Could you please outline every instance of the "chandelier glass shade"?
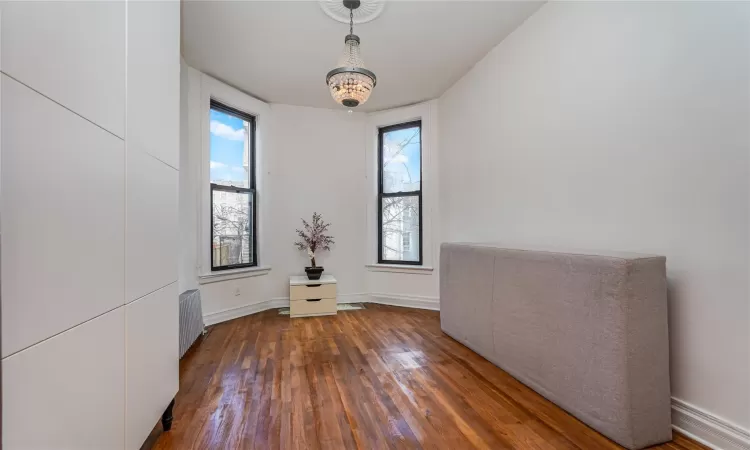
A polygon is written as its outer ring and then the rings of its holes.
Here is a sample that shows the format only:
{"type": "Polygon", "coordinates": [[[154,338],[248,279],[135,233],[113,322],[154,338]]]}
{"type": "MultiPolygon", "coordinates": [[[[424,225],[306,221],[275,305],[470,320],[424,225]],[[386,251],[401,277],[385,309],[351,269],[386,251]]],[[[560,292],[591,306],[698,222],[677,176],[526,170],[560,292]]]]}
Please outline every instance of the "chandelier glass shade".
{"type": "Polygon", "coordinates": [[[336,68],[327,73],[326,79],[331,95],[336,102],[344,106],[353,108],[366,102],[376,84],[376,75],[366,68],[360,54],[360,38],[353,34],[353,11],[350,7],[350,34],[345,37],[345,48],[336,68]]]}

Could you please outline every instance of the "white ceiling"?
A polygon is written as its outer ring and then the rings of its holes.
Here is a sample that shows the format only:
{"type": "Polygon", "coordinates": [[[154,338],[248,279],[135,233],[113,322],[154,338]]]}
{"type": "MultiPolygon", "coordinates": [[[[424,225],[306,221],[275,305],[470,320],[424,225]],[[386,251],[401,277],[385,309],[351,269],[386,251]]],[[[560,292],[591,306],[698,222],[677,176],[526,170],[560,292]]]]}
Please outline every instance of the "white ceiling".
{"type": "MultiPolygon", "coordinates": [[[[349,27],[330,18],[321,9],[317,1],[185,1],[182,14],[182,52],[189,65],[267,102],[328,108],[340,108],[329,95],[325,81],[325,74],[336,65],[349,27]]],[[[368,102],[357,109],[363,111],[375,111],[436,98],[452,85],[488,52],[541,6],[541,1],[388,1],[380,17],[372,22],[355,26],[355,33],[361,37],[362,55],[368,68],[377,74],[378,82],[368,102]]]]}

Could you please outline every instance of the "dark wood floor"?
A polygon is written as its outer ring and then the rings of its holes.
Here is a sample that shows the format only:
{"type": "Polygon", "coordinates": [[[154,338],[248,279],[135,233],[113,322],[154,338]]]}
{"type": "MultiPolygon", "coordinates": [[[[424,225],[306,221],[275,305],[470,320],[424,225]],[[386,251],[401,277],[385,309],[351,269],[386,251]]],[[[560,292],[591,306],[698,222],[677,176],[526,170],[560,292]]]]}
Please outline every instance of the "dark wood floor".
{"type": "MultiPolygon", "coordinates": [[[[369,304],[367,310],[341,312],[336,316],[294,319],[269,311],[213,326],[180,363],[180,390],[175,402],[173,430],[163,434],[158,424],[147,443],[154,449],[349,449],[426,448],[457,450],[471,448],[504,449],[615,449],[620,448],[440,331],[439,313],[369,304]]],[[[676,434],[673,442],[655,448],[668,449],[702,449],[706,448],[676,434]]]]}

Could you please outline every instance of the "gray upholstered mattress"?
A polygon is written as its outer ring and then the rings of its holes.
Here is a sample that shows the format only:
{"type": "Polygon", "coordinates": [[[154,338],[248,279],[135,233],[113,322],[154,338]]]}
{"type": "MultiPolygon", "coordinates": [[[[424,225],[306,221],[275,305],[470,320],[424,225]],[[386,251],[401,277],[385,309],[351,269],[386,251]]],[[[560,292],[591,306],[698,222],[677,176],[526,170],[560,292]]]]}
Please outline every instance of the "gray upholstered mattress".
{"type": "Polygon", "coordinates": [[[440,296],[442,329],[519,380],[609,438],[631,450],[671,440],[669,367],[665,257],[609,252],[591,252],[508,249],[493,244],[466,244],[448,243],[441,246],[440,296]]]}

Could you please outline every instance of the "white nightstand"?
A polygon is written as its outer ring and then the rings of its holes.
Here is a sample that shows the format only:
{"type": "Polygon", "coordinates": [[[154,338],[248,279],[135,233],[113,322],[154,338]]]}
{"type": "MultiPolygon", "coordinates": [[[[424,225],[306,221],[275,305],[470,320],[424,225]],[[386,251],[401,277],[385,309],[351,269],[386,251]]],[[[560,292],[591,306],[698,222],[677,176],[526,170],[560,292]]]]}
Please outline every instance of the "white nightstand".
{"type": "Polygon", "coordinates": [[[305,276],[294,276],[290,277],[290,317],[294,318],[296,317],[334,315],[338,312],[336,307],[337,303],[336,297],[337,283],[336,279],[330,275],[324,275],[318,280],[310,280],[305,276]]]}

